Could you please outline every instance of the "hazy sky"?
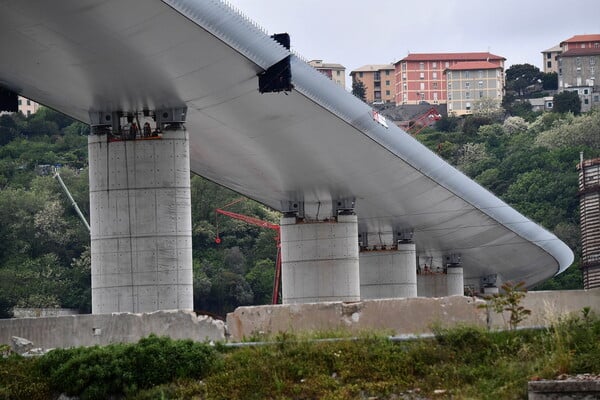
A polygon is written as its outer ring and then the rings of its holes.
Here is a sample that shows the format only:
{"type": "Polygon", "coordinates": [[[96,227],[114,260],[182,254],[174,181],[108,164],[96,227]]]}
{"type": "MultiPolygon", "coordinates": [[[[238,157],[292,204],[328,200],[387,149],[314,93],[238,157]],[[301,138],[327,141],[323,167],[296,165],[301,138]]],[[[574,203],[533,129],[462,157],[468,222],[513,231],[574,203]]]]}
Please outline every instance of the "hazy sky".
{"type": "Polygon", "coordinates": [[[549,0],[433,0],[426,1],[388,0],[369,1],[360,0],[229,0],[230,3],[267,30],[269,34],[287,32],[291,35],[292,49],[307,59],[321,59],[325,62],[340,63],[346,67],[347,73],[363,65],[393,63],[403,58],[409,53],[444,52],[475,52],[486,51],[507,58],[507,65],[527,63],[542,67],[542,51],[552,47],[576,34],[600,34],[600,0],[573,0],[569,1],[549,0]]]}

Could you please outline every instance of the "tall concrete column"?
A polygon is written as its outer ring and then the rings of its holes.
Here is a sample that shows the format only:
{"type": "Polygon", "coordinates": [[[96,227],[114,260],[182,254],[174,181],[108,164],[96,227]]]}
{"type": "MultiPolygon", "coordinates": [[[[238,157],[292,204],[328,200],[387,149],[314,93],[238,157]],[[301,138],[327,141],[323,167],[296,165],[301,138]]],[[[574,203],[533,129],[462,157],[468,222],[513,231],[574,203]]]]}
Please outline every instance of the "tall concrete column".
{"type": "Polygon", "coordinates": [[[360,281],[361,299],[401,298],[402,297],[417,297],[416,251],[414,243],[398,243],[397,249],[384,250],[364,251],[360,253],[360,281]]]}
{"type": "Polygon", "coordinates": [[[285,217],[281,219],[282,293],[282,303],[286,304],[335,301],[360,301],[360,296],[357,216],[353,215],[337,215],[337,221],[333,220],[326,222],[298,222],[297,217],[285,217]]]}
{"type": "Polygon", "coordinates": [[[447,280],[448,296],[458,295],[463,296],[464,294],[464,285],[463,268],[459,266],[448,266],[447,271],[447,280]]]}
{"type": "Polygon", "coordinates": [[[180,125],[173,129],[163,132],[162,137],[141,140],[109,140],[109,134],[91,134],[88,140],[90,181],[91,246],[92,278],[92,313],[99,314],[118,312],[147,312],[172,309],[193,310],[190,179],[188,134],[180,125]]]}

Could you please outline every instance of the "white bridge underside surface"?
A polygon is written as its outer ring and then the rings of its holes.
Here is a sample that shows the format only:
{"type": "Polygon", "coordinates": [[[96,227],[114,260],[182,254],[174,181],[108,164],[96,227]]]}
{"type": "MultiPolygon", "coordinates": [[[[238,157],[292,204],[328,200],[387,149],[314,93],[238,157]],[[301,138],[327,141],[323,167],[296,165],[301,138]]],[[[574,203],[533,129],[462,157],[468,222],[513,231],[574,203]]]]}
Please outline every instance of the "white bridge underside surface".
{"type": "Polygon", "coordinates": [[[571,250],[555,236],[523,216],[438,157],[392,123],[386,128],[372,119],[371,108],[293,55],[291,59],[293,92],[259,94],[257,74],[291,54],[250,21],[217,0],[164,0],[0,0],[0,85],[82,121],[89,122],[89,112],[188,107],[186,128],[189,132],[191,171],[278,210],[285,201],[325,202],[340,198],[355,198],[359,232],[388,233],[397,228],[413,229],[417,253],[421,261],[459,252],[466,280],[497,273],[505,280],[524,280],[529,287],[565,270],[574,259],[571,250]]]}

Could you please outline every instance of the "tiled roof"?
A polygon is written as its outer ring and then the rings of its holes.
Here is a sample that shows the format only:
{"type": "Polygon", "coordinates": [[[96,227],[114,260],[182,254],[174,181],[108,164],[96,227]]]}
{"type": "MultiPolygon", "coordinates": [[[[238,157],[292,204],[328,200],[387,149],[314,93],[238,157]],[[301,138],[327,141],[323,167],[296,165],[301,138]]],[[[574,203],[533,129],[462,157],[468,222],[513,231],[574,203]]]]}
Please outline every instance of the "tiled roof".
{"type": "Polygon", "coordinates": [[[474,70],[493,69],[497,69],[501,67],[486,61],[468,61],[466,62],[460,62],[453,65],[446,69],[451,70],[474,70]]]}
{"type": "Polygon", "coordinates": [[[506,60],[506,58],[486,52],[471,52],[469,53],[412,53],[399,61],[396,64],[401,61],[477,61],[493,59],[494,60],[506,60]]]}
{"type": "Polygon", "coordinates": [[[589,55],[600,55],[600,48],[592,48],[588,47],[586,48],[574,48],[562,53],[560,57],[584,56],[589,55]]]}
{"type": "Polygon", "coordinates": [[[600,42],[600,34],[586,34],[582,35],[576,35],[562,42],[561,43],[561,47],[563,43],[572,43],[587,42],[591,42],[596,41],[600,42]]]}
{"type": "Polygon", "coordinates": [[[342,65],[337,63],[324,63],[320,60],[311,60],[308,64],[317,69],[344,69],[346,68],[342,65]]]}
{"type": "Polygon", "coordinates": [[[352,71],[351,70],[351,74],[355,72],[370,72],[382,70],[394,70],[395,68],[393,64],[368,64],[370,65],[365,65],[352,71]]]}

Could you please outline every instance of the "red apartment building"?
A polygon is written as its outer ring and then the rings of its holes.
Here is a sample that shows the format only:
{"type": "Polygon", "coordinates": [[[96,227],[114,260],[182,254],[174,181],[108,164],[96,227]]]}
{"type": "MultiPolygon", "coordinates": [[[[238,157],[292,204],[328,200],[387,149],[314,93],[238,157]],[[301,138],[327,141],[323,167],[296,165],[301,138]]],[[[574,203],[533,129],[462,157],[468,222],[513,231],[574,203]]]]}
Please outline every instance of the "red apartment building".
{"type": "Polygon", "coordinates": [[[499,66],[503,71],[506,58],[486,52],[474,52],[472,53],[413,53],[395,63],[396,105],[409,104],[418,104],[424,102],[435,104],[447,104],[447,83],[445,71],[454,64],[461,62],[485,61],[499,66]]]}

